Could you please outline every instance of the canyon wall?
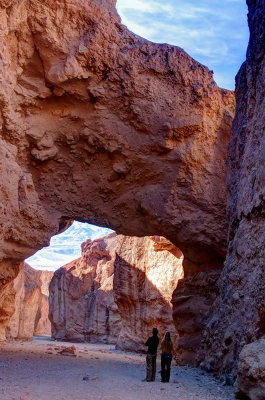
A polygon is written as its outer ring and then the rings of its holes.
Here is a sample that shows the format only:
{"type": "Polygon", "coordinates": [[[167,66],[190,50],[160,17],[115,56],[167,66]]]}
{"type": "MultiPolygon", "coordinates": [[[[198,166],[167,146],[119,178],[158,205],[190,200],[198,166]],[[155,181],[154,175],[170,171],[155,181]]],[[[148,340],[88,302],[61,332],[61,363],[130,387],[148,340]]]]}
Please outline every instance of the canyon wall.
{"type": "Polygon", "coordinates": [[[176,348],[177,360],[179,364],[186,365],[199,366],[201,356],[201,344],[205,328],[211,315],[211,307],[219,294],[218,281],[222,270],[212,270],[210,271],[203,271],[191,276],[180,280],[172,296],[173,312],[173,318],[179,337],[176,348]]]}
{"type": "MultiPolygon", "coordinates": [[[[233,126],[233,131],[228,156],[228,189],[229,231],[229,244],[227,257],[219,284],[220,294],[212,310],[212,317],[208,325],[204,340],[203,351],[206,356],[202,364],[209,370],[235,375],[237,369],[239,354],[243,347],[265,336],[265,278],[264,271],[265,249],[264,243],[265,237],[265,144],[264,137],[265,115],[265,47],[264,43],[265,33],[265,0],[248,0],[249,14],[250,39],[246,61],[242,66],[236,78],[236,95],[237,103],[236,116],[233,126]]],[[[246,390],[246,385],[242,385],[242,395],[249,395],[246,390]]],[[[240,384],[244,381],[243,372],[240,371],[240,384]]],[[[262,397],[249,396],[253,400],[264,398],[264,392],[262,397]]],[[[251,381],[246,375],[246,383],[251,381]]]]}
{"type": "Polygon", "coordinates": [[[113,280],[115,251],[117,235],[113,233],[104,238],[93,241],[88,240],[82,244],[82,257],[64,266],[56,271],[50,285],[49,310],[49,316],[52,326],[52,338],[61,340],[112,343],[116,343],[121,327],[121,321],[117,306],[114,300],[113,291],[113,280]]]}
{"type": "Polygon", "coordinates": [[[151,334],[153,327],[157,327],[161,337],[167,329],[171,331],[173,340],[177,339],[172,317],[171,297],[179,279],[183,278],[183,254],[167,240],[159,236],[142,238],[132,237],[127,237],[113,233],[103,238],[92,241],[88,240],[82,244],[82,257],[70,263],[56,271],[50,285],[50,319],[52,323],[52,335],[53,339],[111,343],[116,344],[119,349],[135,351],[145,351],[144,343],[151,334]]]}
{"type": "Polygon", "coordinates": [[[35,270],[25,263],[18,275],[12,284],[15,292],[14,312],[7,325],[5,334],[7,339],[32,340],[34,334],[49,334],[51,330],[49,321],[48,320],[48,304],[47,287],[52,277],[53,273],[46,271],[35,270]]]}
{"type": "Polygon", "coordinates": [[[34,330],[34,335],[37,336],[47,335],[51,336],[51,323],[48,317],[49,313],[49,286],[54,274],[55,273],[50,271],[44,270],[40,270],[42,271],[38,271],[39,275],[39,278],[41,282],[41,300],[39,303],[36,319],[36,322],[34,330]]]}

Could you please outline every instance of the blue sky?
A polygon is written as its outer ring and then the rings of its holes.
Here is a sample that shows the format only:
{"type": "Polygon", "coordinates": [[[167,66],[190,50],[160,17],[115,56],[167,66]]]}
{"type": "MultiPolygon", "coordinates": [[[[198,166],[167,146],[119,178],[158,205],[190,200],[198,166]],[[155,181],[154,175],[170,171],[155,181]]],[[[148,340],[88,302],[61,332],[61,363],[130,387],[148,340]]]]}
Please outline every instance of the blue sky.
{"type": "Polygon", "coordinates": [[[106,228],[101,228],[88,224],[75,221],[71,227],[66,231],[59,235],[53,236],[49,247],[46,247],[39,251],[34,255],[26,260],[28,264],[34,268],[39,269],[55,270],[81,256],[81,243],[89,238],[93,240],[104,236],[112,232],[112,231],[106,228]]]}
{"type": "Polygon", "coordinates": [[[214,71],[214,77],[219,86],[234,90],[234,78],[240,66],[245,59],[249,35],[247,24],[247,8],[245,0],[169,0],[117,0],[117,7],[123,23],[133,32],[154,42],[174,44],[181,47],[194,58],[214,71]]]}
{"type": "MultiPolygon", "coordinates": [[[[181,47],[194,58],[214,71],[214,77],[219,86],[234,90],[234,78],[245,57],[249,34],[247,24],[247,8],[244,0],[181,0],[117,0],[117,7],[123,23],[135,33],[155,42],[173,44],[181,47]]],[[[110,233],[110,230],[76,222],[66,232],[52,238],[50,247],[43,249],[26,261],[34,268],[54,270],[80,256],[80,244],[88,238],[96,239],[110,233]]]]}

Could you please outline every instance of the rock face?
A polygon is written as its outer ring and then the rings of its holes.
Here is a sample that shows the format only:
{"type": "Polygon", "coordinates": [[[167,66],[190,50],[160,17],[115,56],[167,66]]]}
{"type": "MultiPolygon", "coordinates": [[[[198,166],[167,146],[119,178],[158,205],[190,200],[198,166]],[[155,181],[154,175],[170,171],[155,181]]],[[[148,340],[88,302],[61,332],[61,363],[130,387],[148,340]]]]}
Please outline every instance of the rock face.
{"type": "Polygon", "coordinates": [[[144,343],[151,334],[153,327],[158,327],[159,335],[161,338],[167,330],[170,331],[174,344],[177,340],[177,335],[173,322],[171,301],[173,292],[178,283],[179,279],[183,278],[183,256],[181,251],[164,238],[158,237],[149,237],[141,238],[119,235],[117,244],[114,275],[114,286],[115,300],[118,307],[122,322],[122,327],[117,344],[117,348],[124,350],[141,351],[145,350],[144,343]]]}
{"type": "Polygon", "coordinates": [[[177,339],[172,317],[171,297],[179,279],[183,277],[183,257],[181,252],[167,240],[160,237],[147,237],[143,238],[118,236],[114,233],[104,238],[93,241],[88,240],[82,244],[82,257],[56,271],[50,285],[50,317],[52,324],[52,335],[54,339],[96,342],[115,343],[119,349],[138,351],[144,351],[144,343],[154,326],[158,327],[161,335],[166,329],[171,331],[173,339],[177,339]]]}
{"type": "Polygon", "coordinates": [[[15,292],[15,309],[6,329],[6,335],[7,339],[12,339],[31,340],[34,334],[49,334],[50,330],[50,324],[48,321],[48,297],[42,292],[47,290],[43,289],[43,276],[45,279],[46,287],[53,274],[47,271],[39,271],[35,270],[25,263],[22,269],[12,285],[15,292]],[[46,297],[46,303],[44,297],[46,297]]]}
{"type": "Polygon", "coordinates": [[[51,335],[51,323],[48,317],[49,311],[49,286],[53,276],[54,272],[42,270],[37,272],[40,274],[41,288],[41,300],[38,309],[36,319],[37,324],[35,325],[34,336],[43,335],[51,335]]]}
{"type": "Polygon", "coordinates": [[[99,342],[110,343],[116,343],[121,327],[121,322],[119,312],[113,296],[113,280],[116,240],[116,233],[94,241],[88,240],[82,244],[82,257],[68,264],[56,271],[50,285],[50,311],[49,316],[52,326],[52,338],[61,340],[99,342]]]}
{"type": "Polygon", "coordinates": [[[236,392],[237,398],[241,399],[260,400],[264,400],[265,396],[265,338],[244,346],[244,347],[240,354],[238,366],[238,373],[236,385],[236,392]]]}
{"type": "Polygon", "coordinates": [[[200,272],[191,277],[185,278],[179,281],[177,287],[172,296],[173,312],[173,317],[175,325],[179,335],[178,345],[176,350],[178,363],[182,365],[190,365],[197,366],[203,357],[200,353],[200,348],[203,332],[210,316],[211,307],[219,293],[217,282],[221,272],[220,270],[200,272]]]}
{"type": "Polygon", "coordinates": [[[204,342],[205,364],[208,369],[225,373],[236,372],[239,354],[244,345],[263,337],[265,333],[265,278],[264,271],[265,249],[264,243],[265,237],[264,223],[265,219],[265,145],[264,136],[265,114],[265,61],[264,57],[265,51],[264,41],[265,33],[265,1],[248,1],[249,11],[250,40],[247,55],[247,60],[242,66],[236,79],[236,93],[237,105],[236,116],[233,127],[233,134],[229,149],[228,162],[228,205],[230,222],[229,231],[229,247],[226,261],[219,285],[220,289],[220,294],[214,306],[204,342]]]}
{"type": "Polygon", "coordinates": [[[0,6],[0,185],[0,228],[1,297],[6,284],[14,278],[19,270],[19,263],[49,242],[50,237],[65,228],[69,220],[75,219],[109,227],[122,234],[143,236],[157,234],[165,236],[181,249],[185,256],[186,273],[191,274],[201,269],[222,265],[226,250],[227,225],[225,215],[225,163],[234,109],[234,94],[217,87],[210,71],[187,55],[181,48],[149,42],[131,33],[122,24],[116,12],[114,0],[92,0],[38,1],[2,0],[0,6]]]}

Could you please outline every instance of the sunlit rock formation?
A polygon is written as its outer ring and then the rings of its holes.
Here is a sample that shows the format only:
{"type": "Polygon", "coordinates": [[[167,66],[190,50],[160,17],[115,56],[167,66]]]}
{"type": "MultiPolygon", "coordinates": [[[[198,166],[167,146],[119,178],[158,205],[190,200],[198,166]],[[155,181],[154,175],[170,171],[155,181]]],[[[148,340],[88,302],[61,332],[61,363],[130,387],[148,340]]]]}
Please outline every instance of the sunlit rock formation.
{"type": "Polygon", "coordinates": [[[51,323],[48,317],[49,311],[49,286],[52,278],[54,274],[54,272],[43,270],[38,271],[41,283],[41,301],[40,301],[36,317],[36,324],[34,330],[34,335],[51,335],[51,323]]]}
{"type": "Polygon", "coordinates": [[[114,276],[114,286],[115,300],[118,307],[122,322],[122,327],[117,344],[117,348],[125,350],[140,351],[146,350],[144,344],[148,337],[151,335],[153,327],[157,327],[159,332],[159,336],[162,337],[166,331],[170,331],[175,346],[178,336],[173,323],[171,302],[172,294],[178,283],[179,279],[183,278],[183,256],[180,250],[167,240],[158,236],[141,238],[119,235],[117,245],[116,252],[114,276]]]}
{"type": "Polygon", "coordinates": [[[49,317],[52,324],[52,335],[53,339],[110,343],[116,343],[121,327],[121,321],[117,306],[114,300],[113,291],[113,279],[116,241],[117,235],[113,233],[104,238],[93,241],[88,240],[82,244],[82,257],[68,264],[56,271],[50,285],[50,296],[49,300],[50,306],[49,317]]]}
{"type": "Polygon", "coordinates": [[[12,284],[15,292],[15,309],[6,329],[6,335],[7,339],[31,340],[34,334],[49,334],[51,330],[50,327],[50,323],[48,320],[48,306],[47,287],[51,279],[53,274],[52,272],[36,270],[32,268],[28,265],[24,264],[20,272],[12,284]]]}
{"type": "MultiPolygon", "coordinates": [[[[225,373],[236,372],[239,354],[243,346],[265,336],[265,276],[264,272],[265,260],[265,218],[265,142],[264,137],[265,115],[265,47],[264,43],[265,33],[264,17],[265,13],[265,2],[248,0],[249,16],[250,38],[246,61],[242,66],[236,79],[236,91],[237,107],[228,157],[228,205],[230,225],[229,230],[229,244],[227,258],[219,284],[220,294],[214,306],[205,338],[203,351],[205,355],[204,365],[207,369],[225,373]]],[[[243,381],[243,370],[240,374],[240,380],[243,381]]]]}
{"type": "Polygon", "coordinates": [[[147,237],[143,238],[127,237],[113,233],[104,238],[92,241],[88,240],[82,244],[82,257],[56,271],[50,286],[50,317],[52,324],[52,335],[54,339],[96,342],[115,343],[119,349],[138,351],[145,351],[144,343],[154,326],[158,328],[161,336],[166,330],[171,331],[174,343],[177,337],[172,317],[171,297],[179,279],[183,277],[183,257],[181,252],[167,240],[160,237],[147,237]]]}

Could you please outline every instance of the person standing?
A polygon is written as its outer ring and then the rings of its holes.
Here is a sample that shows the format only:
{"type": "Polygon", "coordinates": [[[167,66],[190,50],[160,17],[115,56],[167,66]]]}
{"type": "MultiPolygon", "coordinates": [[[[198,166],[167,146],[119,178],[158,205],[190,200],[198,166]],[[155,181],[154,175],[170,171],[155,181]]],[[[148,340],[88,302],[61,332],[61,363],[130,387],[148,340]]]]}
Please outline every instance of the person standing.
{"type": "Polygon", "coordinates": [[[153,328],[153,335],[146,340],[145,346],[147,346],[148,347],[146,359],[146,377],[145,381],[149,382],[151,381],[155,381],[156,371],[156,366],[157,350],[159,342],[158,334],[158,330],[157,328],[153,328]]]}
{"type": "Polygon", "coordinates": [[[171,340],[170,333],[166,332],[164,337],[161,343],[161,382],[169,382],[170,378],[170,371],[172,358],[173,344],[171,340]]]}

